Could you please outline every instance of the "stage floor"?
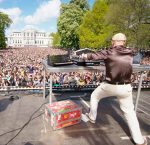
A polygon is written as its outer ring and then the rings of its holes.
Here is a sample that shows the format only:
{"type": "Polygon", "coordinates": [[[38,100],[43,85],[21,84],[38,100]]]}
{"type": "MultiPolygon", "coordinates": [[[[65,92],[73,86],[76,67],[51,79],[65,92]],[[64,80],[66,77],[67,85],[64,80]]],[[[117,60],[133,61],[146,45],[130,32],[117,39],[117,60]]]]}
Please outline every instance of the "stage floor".
{"type": "MultiPolygon", "coordinates": [[[[128,136],[130,136],[129,131],[122,114],[119,108],[119,106],[115,97],[107,98],[100,101],[98,111],[98,115],[97,119],[96,124],[92,124],[88,122],[81,121],[81,123],[55,131],[53,131],[51,127],[47,124],[43,118],[44,107],[41,107],[33,116],[33,114],[42,104],[49,99],[43,100],[42,93],[33,93],[15,92],[12,94],[0,94],[0,145],[5,145],[9,140],[15,136],[23,125],[30,119],[32,119],[27,126],[25,126],[18,136],[17,136],[7,145],[134,145],[128,136]],[[12,101],[8,99],[12,95],[18,95],[20,98],[17,100],[12,101]]],[[[83,113],[88,112],[88,107],[90,95],[90,92],[86,94],[86,96],[81,99],[75,96],[82,95],[86,92],[80,93],[75,92],[63,93],[59,93],[55,93],[54,96],[53,101],[57,101],[70,98],[77,103],[83,107],[83,113]],[[83,99],[87,104],[87,106],[83,104],[83,99]]],[[[137,114],[139,119],[140,124],[143,135],[148,136],[148,141],[150,144],[150,116],[147,115],[138,110],[137,114]]],[[[144,107],[145,111],[150,115],[150,108],[147,102],[150,101],[149,95],[150,91],[142,91],[140,96],[141,101],[139,106],[140,108],[144,107]],[[144,104],[145,101],[147,105],[144,104]]],[[[134,99],[137,92],[134,92],[134,99]]]]}

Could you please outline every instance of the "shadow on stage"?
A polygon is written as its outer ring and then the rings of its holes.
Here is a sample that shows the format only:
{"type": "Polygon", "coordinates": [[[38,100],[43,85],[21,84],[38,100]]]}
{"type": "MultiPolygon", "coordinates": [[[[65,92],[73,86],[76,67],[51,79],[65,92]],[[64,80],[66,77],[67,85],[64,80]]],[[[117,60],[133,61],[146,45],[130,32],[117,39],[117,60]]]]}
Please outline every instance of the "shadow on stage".
{"type": "Polygon", "coordinates": [[[8,106],[14,102],[9,99],[11,98],[3,98],[1,99],[0,100],[0,112],[5,111],[3,110],[7,109],[8,106]]]}
{"type": "MultiPolygon", "coordinates": [[[[131,136],[129,130],[129,129],[125,121],[121,111],[119,107],[119,105],[115,97],[110,97],[103,99],[99,102],[98,113],[97,117],[96,124],[92,124],[89,122],[85,122],[81,121],[81,123],[73,126],[69,127],[63,129],[65,134],[71,138],[72,138],[73,143],[73,145],[79,143],[77,142],[81,142],[81,144],[90,145],[95,145],[99,144],[106,145],[115,145],[115,141],[114,140],[118,139],[118,143],[119,145],[119,141],[121,145],[121,141],[120,137],[116,137],[119,136],[121,134],[125,134],[125,136],[131,136]],[[73,139],[74,138],[79,138],[77,139],[73,139]]],[[[67,145],[67,141],[66,139],[66,143],[67,145]]]]}

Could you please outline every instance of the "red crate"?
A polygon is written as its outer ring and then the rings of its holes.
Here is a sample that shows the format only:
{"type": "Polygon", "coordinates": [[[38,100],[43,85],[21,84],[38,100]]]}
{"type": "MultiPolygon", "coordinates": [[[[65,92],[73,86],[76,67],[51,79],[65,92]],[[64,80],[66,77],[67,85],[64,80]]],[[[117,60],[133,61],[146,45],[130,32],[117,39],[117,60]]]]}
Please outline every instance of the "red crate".
{"type": "Polygon", "coordinates": [[[46,104],[45,107],[45,118],[50,124],[54,130],[58,129],[72,125],[79,123],[81,120],[81,111],[82,109],[77,104],[70,100],[64,100],[66,101],[61,101],[55,102],[51,104],[46,104]]]}

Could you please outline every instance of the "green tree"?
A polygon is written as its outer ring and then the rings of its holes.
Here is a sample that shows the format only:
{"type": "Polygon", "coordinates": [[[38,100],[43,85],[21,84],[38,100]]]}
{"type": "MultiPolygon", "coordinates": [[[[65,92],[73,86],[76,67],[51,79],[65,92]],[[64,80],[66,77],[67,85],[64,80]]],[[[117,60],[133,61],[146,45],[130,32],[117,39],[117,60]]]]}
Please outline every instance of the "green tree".
{"type": "Polygon", "coordinates": [[[52,40],[52,46],[57,48],[60,47],[61,47],[60,44],[60,36],[58,32],[54,33],[51,34],[52,40]]]}
{"type": "Polygon", "coordinates": [[[128,39],[128,45],[135,46],[140,48],[147,47],[147,48],[150,47],[150,25],[149,21],[150,15],[150,1],[148,0],[112,0],[112,1],[109,7],[109,10],[106,16],[106,20],[108,24],[113,24],[115,27],[115,31],[113,32],[123,32],[127,35],[128,39]]]}
{"type": "Polygon", "coordinates": [[[1,12],[0,13],[0,49],[2,49],[6,48],[6,43],[5,30],[9,27],[12,22],[12,21],[7,14],[5,14],[1,12]]]}
{"type": "Polygon", "coordinates": [[[91,11],[88,12],[84,18],[83,22],[79,29],[79,33],[80,47],[82,48],[89,47],[87,48],[100,49],[98,48],[103,47],[109,45],[109,43],[110,37],[113,31],[113,26],[105,23],[105,14],[107,13],[108,9],[108,1],[104,0],[96,0],[91,11]]]}
{"type": "Polygon", "coordinates": [[[78,6],[78,8],[79,6],[81,10],[87,12],[85,11],[89,10],[89,5],[87,1],[85,0],[71,0],[70,3],[70,4],[74,4],[78,6]]]}
{"type": "Polygon", "coordinates": [[[58,32],[60,35],[60,43],[61,47],[68,48],[73,48],[78,49],[79,47],[79,38],[77,32],[79,27],[82,22],[83,17],[85,13],[88,9],[88,5],[86,0],[73,0],[68,4],[63,4],[61,7],[61,12],[60,16],[58,20],[57,26],[58,28],[58,32]]]}

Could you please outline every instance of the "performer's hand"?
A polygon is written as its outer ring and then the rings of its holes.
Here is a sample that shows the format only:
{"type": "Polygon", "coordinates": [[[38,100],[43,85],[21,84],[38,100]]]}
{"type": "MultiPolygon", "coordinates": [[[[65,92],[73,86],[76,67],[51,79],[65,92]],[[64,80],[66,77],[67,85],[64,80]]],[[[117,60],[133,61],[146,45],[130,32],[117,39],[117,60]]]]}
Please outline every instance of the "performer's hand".
{"type": "Polygon", "coordinates": [[[80,55],[79,58],[85,60],[87,59],[87,54],[84,54],[84,53],[80,55]]]}

